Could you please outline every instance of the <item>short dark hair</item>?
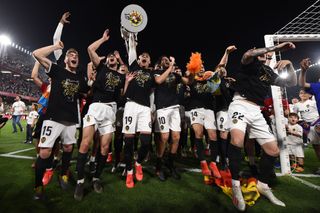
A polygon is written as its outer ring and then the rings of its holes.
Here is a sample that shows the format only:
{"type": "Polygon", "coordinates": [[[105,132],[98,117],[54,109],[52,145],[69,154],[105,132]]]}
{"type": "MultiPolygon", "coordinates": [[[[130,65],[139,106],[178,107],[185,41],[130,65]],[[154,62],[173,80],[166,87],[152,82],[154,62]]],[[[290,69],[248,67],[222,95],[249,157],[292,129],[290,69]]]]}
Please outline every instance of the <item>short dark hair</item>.
{"type": "Polygon", "coordinates": [[[290,114],[289,112],[289,117],[292,117],[293,116],[297,118],[298,120],[299,118],[299,117],[297,113],[291,112],[290,114]]]}

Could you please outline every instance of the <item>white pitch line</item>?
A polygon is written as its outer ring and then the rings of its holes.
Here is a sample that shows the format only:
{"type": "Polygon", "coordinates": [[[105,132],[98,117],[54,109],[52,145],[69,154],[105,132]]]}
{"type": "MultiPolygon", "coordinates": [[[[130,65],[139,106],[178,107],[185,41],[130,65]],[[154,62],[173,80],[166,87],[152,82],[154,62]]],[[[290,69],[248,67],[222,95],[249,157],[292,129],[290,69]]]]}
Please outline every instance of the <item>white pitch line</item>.
{"type": "Polygon", "coordinates": [[[26,159],[35,159],[35,157],[25,156],[16,155],[6,154],[1,154],[0,157],[7,157],[11,158],[26,159]]]}
{"type": "Polygon", "coordinates": [[[14,154],[23,152],[28,151],[36,148],[33,147],[32,148],[24,149],[25,150],[20,150],[8,153],[5,154],[9,155],[14,155],[14,154]]]}
{"type": "Polygon", "coordinates": [[[319,191],[320,191],[320,186],[314,184],[299,178],[294,176],[291,176],[292,178],[302,183],[303,184],[308,186],[319,191]]]}
{"type": "Polygon", "coordinates": [[[284,176],[288,176],[303,177],[320,177],[320,175],[312,174],[299,174],[295,173],[289,174],[276,173],[276,176],[280,177],[284,176]]]}
{"type": "Polygon", "coordinates": [[[299,177],[320,177],[320,175],[312,174],[292,174],[292,176],[299,177]]]}

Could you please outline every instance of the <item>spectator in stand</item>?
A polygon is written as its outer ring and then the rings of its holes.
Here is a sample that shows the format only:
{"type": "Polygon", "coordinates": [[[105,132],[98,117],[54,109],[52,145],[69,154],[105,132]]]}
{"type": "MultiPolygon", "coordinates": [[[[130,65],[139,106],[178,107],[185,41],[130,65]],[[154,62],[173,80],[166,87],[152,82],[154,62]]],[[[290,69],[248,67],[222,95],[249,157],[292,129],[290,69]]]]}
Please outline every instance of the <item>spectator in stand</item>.
{"type": "Polygon", "coordinates": [[[21,100],[19,96],[16,96],[15,101],[13,104],[11,109],[12,113],[12,119],[13,133],[16,133],[17,131],[16,125],[18,125],[20,129],[21,133],[23,130],[23,128],[20,122],[21,117],[26,109],[25,103],[22,101],[21,100]]]}

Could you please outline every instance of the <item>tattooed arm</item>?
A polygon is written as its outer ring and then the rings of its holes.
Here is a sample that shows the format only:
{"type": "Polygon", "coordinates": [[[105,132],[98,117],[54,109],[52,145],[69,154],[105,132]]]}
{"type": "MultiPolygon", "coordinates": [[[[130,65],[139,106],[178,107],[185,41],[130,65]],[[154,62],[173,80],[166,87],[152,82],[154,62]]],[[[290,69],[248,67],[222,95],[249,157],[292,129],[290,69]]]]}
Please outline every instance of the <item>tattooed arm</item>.
{"type": "Polygon", "coordinates": [[[289,49],[295,49],[295,45],[293,43],[289,42],[285,42],[271,47],[260,48],[256,49],[251,49],[246,52],[242,57],[241,62],[242,64],[246,65],[251,63],[255,57],[262,55],[269,52],[278,51],[285,51],[289,49]]]}

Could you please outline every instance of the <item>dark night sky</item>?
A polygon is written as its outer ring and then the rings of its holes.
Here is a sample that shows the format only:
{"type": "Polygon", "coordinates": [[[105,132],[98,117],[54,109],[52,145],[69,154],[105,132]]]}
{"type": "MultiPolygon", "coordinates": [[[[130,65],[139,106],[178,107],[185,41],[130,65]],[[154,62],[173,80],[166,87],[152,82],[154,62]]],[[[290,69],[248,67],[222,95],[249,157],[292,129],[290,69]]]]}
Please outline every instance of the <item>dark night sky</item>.
{"type": "MultiPolygon", "coordinates": [[[[139,43],[138,52],[147,51],[151,53],[153,63],[162,54],[172,55],[176,57],[177,64],[184,67],[189,58],[191,52],[198,51],[202,53],[207,69],[212,69],[217,64],[225,49],[228,45],[235,44],[239,49],[230,57],[229,69],[236,70],[239,64],[240,58],[248,48],[264,46],[263,35],[274,33],[312,4],[314,0],[293,1],[285,0],[280,0],[259,1],[255,0],[239,1],[217,1],[211,0],[205,1],[201,0],[193,1],[153,1],[149,0],[139,1],[117,0],[111,1],[95,0],[85,1],[75,0],[53,1],[27,0],[23,1],[11,0],[0,0],[0,33],[6,33],[11,36],[13,41],[30,50],[51,44],[53,34],[62,14],[67,11],[71,11],[70,25],[65,26],[62,39],[66,48],[74,47],[79,50],[83,66],[88,62],[86,49],[89,44],[100,37],[106,28],[111,29],[111,37],[107,44],[103,45],[99,51],[100,55],[116,49],[123,55],[125,55],[124,43],[119,33],[121,11],[126,5],[134,3],[143,7],[148,15],[148,24],[145,30],[139,33],[138,37],[139,43]]],[[[306,45],[299,43],[296,50],[288,54],[288,59],[292,59],[296,66],[299,60],[307,56],[315,60],[319,59],[317,51],[319,44],[315,43],[306,45]]]]}

